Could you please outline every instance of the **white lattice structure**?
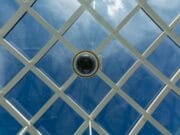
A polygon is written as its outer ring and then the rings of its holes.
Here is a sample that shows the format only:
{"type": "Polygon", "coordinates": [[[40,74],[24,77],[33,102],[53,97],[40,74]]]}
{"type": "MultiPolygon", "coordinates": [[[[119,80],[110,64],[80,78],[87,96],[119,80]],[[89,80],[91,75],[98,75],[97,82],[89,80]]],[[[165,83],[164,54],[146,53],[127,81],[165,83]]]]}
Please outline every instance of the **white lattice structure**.
{"type": "Polygon", "coordinates": [[[73,14],[64,25],[57,30],[55,29],[46,21],[31,7],[36,0],[16,0],[21,6],[8,21],[0,30],[0,44],[6,48],[9,52],[21,62],[25,65],[8,83],[5,87],[0,90],[0,105],[12,115],[23,127],[17,134],[22,135],[28,132],[33,135],[40,135],[41,133],[33,126],[36,122],[49,108],[59,97],[66,103],[78,114],[85,120],[80,127],[76,130],[75,134],[80,135],[90,126],[90,133],[92,132],[91,127],[97,132],[102,135],[108,134],[107,131],[94,121],[95,118],[113,97],[116,94],[118,94],[133,107],[136,111],[142,115],[131,130],[129,134],[132,135],[137,134],[146,122],[147,121],[151,123],[155,127],[163,134],[167,135],[172,134],[155,119],[150,115],[153,113],[164,98],[172,89],[176,94],[180,96],[180,90],[175,84],[180,78],[180,70],[178,70],[170,80],[154,66],[149,62],[146,59],[158,46],[160,42],[167,36],[178,46],[180,46],[180,40],[175,33],[172,32],[172,30],[180,20],[179,14],[172,22],[169,27],[148,4],[146,0],[138,0],[137,4],[118,26],[114,29],[111,25],[90,6],[91,0],[78,0],[81,5],[73,14]],[[46,53],[55,43],[59,40],[69,49],[75,54],[79,51],[68,41],[62,36],[85,11],[87,11],[110,33],[94,52],[97,53],[101,51],[107,44],[112,38],[115,38],[137,58],[137,60],[125,74],[120,79],[116,84],[100,70],[97,74],[103,81],[111,87],[111,89],[108,93],[93,111],[90,115],[83,110],[79,105],[64,93],[65,91],[72,83],[77,77],[75,73],[59,88],[54,82],[39,69],[35,65],[46,53]],[[15,107],[4,97],[25,75],[29,71],[31,71],[37,76],[55,93],[43,106],[33,117],[29,120],[15,107]],[[37,20],[42,26],[48,30],[53,36],[37,54],[32,60],[29,60],[21,53],[8,42],[4,37],[16,24],[22,17],[26,12],[27,12],[37,20]],[[166,85],[156,97],[146,110],[144,109],[135,101],[122,90],[121,91],[121,86],[126,82],[141,64],[143,64],[157,77],[166,85]],[[130,44],[129,42],[122,37],[119,33],[119,31],[141,8],[146,14],[162,31],[162,32],[156,39],[147,49],[142,55],[134,48],[130,44]]]}

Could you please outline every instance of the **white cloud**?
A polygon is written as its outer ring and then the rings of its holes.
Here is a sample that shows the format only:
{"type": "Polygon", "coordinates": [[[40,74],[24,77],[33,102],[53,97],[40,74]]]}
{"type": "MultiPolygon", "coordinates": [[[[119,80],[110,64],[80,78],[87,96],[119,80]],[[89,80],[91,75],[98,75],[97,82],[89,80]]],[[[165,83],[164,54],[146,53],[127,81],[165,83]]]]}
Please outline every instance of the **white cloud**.
{"type": "Polygon", "coordinates": [[[106,0],[107,4],[108,2],[107,7],[107,11],[110,16],[115,17],[116,13],[120,10],[123,10],[124,8],[123,2],[120,0],[106,0]]]}

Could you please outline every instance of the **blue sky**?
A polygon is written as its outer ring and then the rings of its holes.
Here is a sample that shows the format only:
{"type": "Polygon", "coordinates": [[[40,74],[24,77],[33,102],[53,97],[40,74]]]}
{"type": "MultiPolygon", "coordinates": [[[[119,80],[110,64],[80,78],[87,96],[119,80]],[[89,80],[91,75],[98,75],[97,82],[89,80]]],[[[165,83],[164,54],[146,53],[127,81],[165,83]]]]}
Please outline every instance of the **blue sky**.
{"type": "MultiPolygon", "coordinates": [[[[12,90],[6,97],[11,102],[29,119],[34,115],[37,111],[52,95],[52,91],[32,73],[30,71],[12,90]],[[42,101],[39,97],[43,97],[42,101]]],[[[33,58],[36,54],[53,35],[49,32],[34,19],[30,14],[26,14],[4,38],[29,59],[33,58]]],[[[96,121],[112,135],[126,134],[140,116],[127,102],[123,100],[120,96],[116,95],[97,117],[96,121]]],[[[79,50],[94,50],[110,33],[103,27],[86,11],[64,34],[64,37],[79,50]]],[[[122,89],[144,108],[147,108],[157,94],[158,94],[165,84],[161,81],[148,69],[142,64],[122,87],[122,89]]],[[[82,123],[82,119],[70,108],[62,100],[58,100],[44,116],[36,123],[36,127],[45,134],[49,133],[54,134],[60,134],[63,132],[67,134],[72,134],[78,127],[82,123]],[[67,128],[68,124],[64,125],[64,121],[61,117],[67,115],[66,121],[69,123],[69,128],[67,128]],[[53,128],[48,128],[49,122],[53,128]],[[58,127],[64,127],[60,132],[58,127]]],[[[87,113],[91,113],[92,111],[109,91],[110,89],[99,77],[95,77],[86,79],[78,77],[66,91],[65,93],[78,103],[87,113]]],[[[36,65],[60,87],[72,74],[71,62],[73,55],[59,40],[36,65]]],[[[142,54],[154,40],[159,36],[162,31],[149,19],[141,9],[136,14],[119,32],[135,48],[142,54]]],[[[102,71],[116,83],[133,64],[137,59],[120,43],[116,39],[112,39],[104,49],[97,55],[101,57],[102,63],[102,71]]],[[[80,5],[76,0],[45,0],[39,1],[33,5],[33,9],[39,13],[42,17],[56,29],[60,28],[69,18],[72,14],[80,5]]],[[[180,68],[180,63],[178,60],[180,57],[180,49],[166,36],[155,50],[147,59],[167,77],[171,78],[176,71],[180,68]]],[[[136,0],[94,0],[91,5],[114,29],[117,26],[136,4],[136,0]]],[[[179,133],[180,109],[180,99],[175,93],[170,92],[153,115],[158,121],[174,134],[179,133]],[[161,113],[166,113],[167,121],[163,120],[161,113]]],[[[20,62],[11,55],[4,47],[0,46],[0,89],[4,87],[7,83],[23,66],[20,62]]],[[[178,14],[180,10],[178,6],[180,2],[179,0],[165,0],[149,0],[149,4],[162,18],[168,26],[178,14]],[[169,6],[169,2],[171,2],[171,6],[169,6]]],[[[0,0],[0,28],[2,28],[8,20],[20,6],[13,0],[0,0]]],[[[12,123],[7,125],[0,121],[0,134],[8,134],[20,131],[20,127],[0,106],[0,120],[5,122],[8,118],[12,123]],[[6,125],[14,127],[13,129],[3,130],[6,125]]],[[[160,134],[153,126],[147,123],[139,134],[143,134],[147,131],[157,134],[160,134]]],[[[180,31],[177,25],[176,34],[180,31]]]]}

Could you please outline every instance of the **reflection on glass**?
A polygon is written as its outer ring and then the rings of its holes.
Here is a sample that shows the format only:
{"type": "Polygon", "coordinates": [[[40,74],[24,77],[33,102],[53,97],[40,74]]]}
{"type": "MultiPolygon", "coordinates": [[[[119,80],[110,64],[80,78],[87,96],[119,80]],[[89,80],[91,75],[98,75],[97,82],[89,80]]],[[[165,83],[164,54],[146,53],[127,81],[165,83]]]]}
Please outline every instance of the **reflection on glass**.
{"type": "Polygon", "coordinates": [[[160,17],[168,24],[170,24],[172,20],[176,18],[175,17],[180,13],[180,7],[179,9],[180,1],[178,0],[172,0],[174,1],[170,0],[148,0],[148,4],[152,7],[155,12],[157,12],[160,17]]]}
{"type": "Polygon", "coordinates": [[[157,78],[148,70],[147,70],[142,64],[128,80],[123,86],[122,89],[130,96],[139,104],[144,108],[148,106],[148,105],[160,91],[162,89],[163,83],[157,78]]]}
{"type": "Polygon", "coordinates": [[[180,50],[167,36],[160,44],[158,48],[156,48],[156,50],[149,56],[148,60],[154,65],[163,73],[168,77],[171,77],[180,67],[180,60],[179,62],[180,54],[180,50]]]}
{"type": "Polygon", "coordinates": [[[132,45],[141,53],[143,53],[147,48],[157,37],[160,33],[161,32],[160,30],[151,20],[142,10],[139,10],[136,14],[136,15],[132,17],[128,23],[120,30],[120,34],[132,45]]]}
{"type": "Polygon", "coordinates": [[[59,85],[59,87],[71,76],[73,71],[72,70],[72,55],[73,55],[61,42],[57,42],[48,52],[36,65],[42,71],[50,77],[53,81],[59,85]]]}
{"type": "MultiPolygon", "coordinates": [[[[54,93],[36,76],[30,72],[5,96],[28,120],[33,117],[37,112],[48,100],[54,93]]],[[[33,58],[37,53],[48,41],[52,35],[34,18],[30,14],[26,13],[17,23],[6,36],[5,39],[10,43],[29,59],[33,58]]],[[[83,120],[79,115],[75,113],[71,107],[59,98],[35,124],[43,135],[72,135],[79,127],[82,124],[83,120]]],[[[133,107],[126,102],[117,94],[105,107],[95,120],[100,125],[110,134],[115,135],[128,134],[131,128],[140,116],[133,107]]],[[[109,34],[103,26],[86,10],[63,35],[72,45],[79,50],[95,50],[109,34]]],[[[75,102],[88,113],[92,112],[111,89],[108,85],[97,76],[90,78],[83,78],[77,77],[73,83],[65,90],[65,94],[75,102]]],[[[66,46],[59,40],[45,55],[36,65],[36,66],[60,87],[66,82],[73,73],[72,64],[73,53],[65,47],[66,46]]],[[[159,35],[161,31],[142,10],[139,10],[120,31],[120,34],[142,54],[148,47],[159,35]]],[[[144,108],[148,106],[161,89],[163,85],[161,81],[156,78],[148,69],[141,65],[122,87],[125,92],[144,108]]],[[[134,63],[136,58],[115,39],[113,39],[97,54],[101,60],[102,71],[111,79],[116,83],[134,63]]],[[[63,26],[66,22],[80,6],[78,0],[37,0],[32,7],[40,16],[56,29],[63,26]]],[[[160,44],[147,59],[164,74],[169,78],[180,68],[180,50],[170,39],[166,38],[160,44]]],[[[90,6],[100,14],[114,29],[133,8],[136,4],[136,0],[93,0],[90,6]]],[[[166,97],[160,105],[154,114],[155,118],[174,134],[179,134],[180,132],[178,129],[180,115],[179,96],[171,92],[166,97]]],[[[0,45],[0,91],[13,77],[24,66],[0,45]]],[[[179,0],[169,1],[171,0],[147,0],[151,7],[169,24],[179,11],[179,0]]],[[[17,133],[21,127],[0,105],[0,135],[12,135],[17,133]]],[[[0,26],[1,28],[19,7],[15,0],[0,0],[0,26]]],[[[141,130],[139,134],[160,134],[148,121],[141,130]]],[[[172,30],[179,36],[179,24],[172,30]]],[[[88,127],[84,134],[89,134],[88,127]]],[[[98,134],[93,129],[93,135],[98,134]]],[[[180,86],[180,81],[175,85],[180,86]]]]}
{"type": "Polygon", "coordinates": [[[114,27],[118,25],[131,10],[132,10],[136,3],[135,0],[93,0],[92,5],[93,8],[103,17],[114,27]]]}
{"type": "Polygon", "coordinates": [[[161,103],[160,105],[153,114],[154,117],[164,126],[174,135],[178,135],[180,132],[179,126],[180,124],[180,97],[173,92],[170,92],[161,103]]]}
{"type": "Polygon", "coordinates": [[[82,123],[83,121],[81,117],[76,113],[64,102],[60,99],[58,99],[48,110],[37,122],[35,125],[36,128],[44,135],[50,135],[48,134],[55,135],[73,135],[78,128],[82,123]]]}
{"type": "Polygon", "coordinates": [[[22,70],[23,65],[16,59],[15,59],[13,55],[11,55],[4,47],[3,48],[1,44],[0,46],[0,89],[4,87],[17,73],[17,71],[18,73],[21,68],[22,70]]]}
{"type": "Polygon", "coordinates": [[[66,39],[68,39],[72,44],[76,46],[76,48],[80,49],[81,50],[92,50],[96,48],[103,40],[107,35],[106,31],[105,30],[93,17],[93,16],[89,14],[91,13],[85,12],[80,17],[74,24],[65,34],[66,39]]]}
{"type": "Polygon", "coordinates": [[[21,52],[27,56],[27,57],[31,59],[45,44],[50,38],[51,36],[46,29],[35,20],[31,15],[27,14],[26,14],[20,21],[10,32],[6,37],[7,40],[16,48],[21,52]]]}
{"type": "Polygon", "coordinates": [[[23,115],[29,119],[38,111],[51,96],[53,92],[37,77],[31,72],[28,72],[21,81],[19,81],[17,85],[6,95],[6,98],[20,111],[23,115]]]}
{"type": "Polygon", "coordinates": [[[96,120],[109,134],[114,135],[123,135],[128,134],[128,133],[130,129],[137,120],[140,115],[125,101],[118,95],[116,95],[113,98],[100,113],[97,117],[96,120]]]}
{"type": "Polygon", "coordinates": [[[73,13],[79,6],[80,4],[76,1],[78,0],[39,0],[34,4],[33,8],[49,23],[56,28],[58,28],[64,24],[70,17],[73,13]]]}
{"type": "Polygon", "coordinates": [[[99,77],[95,76],[96,77],[88,78],[80,78],[79,76],[65,92],[68,95],[82,107],[86,112],[91,113],[93,110],[105,96],[108,92],[110,90],[109,86],[102,81],[99,77]]]}
{"type": "Polygon", "coordinates": [[[107,75],[115,82],[117,82],[125,73],[132,65],[135,61],[135,59],[131,54],[131,53],[126,50],[117,40],[113,39],[102,51],[100,54],[100,55],[102,58],[102,71],[107,75]]]}
{"type": "Polygon", "coordinates": [[[0,134],[3,135],[12,135],[16,133],[21,129],[21,125],[5,110],[0,106],[0,134]]]}
{"type": "Polygon", "coordinates": [[[16,0],[0,0],[0,29],[8,20],[15,12],[19,7],[18,4],[14,1],[16,0]]]}

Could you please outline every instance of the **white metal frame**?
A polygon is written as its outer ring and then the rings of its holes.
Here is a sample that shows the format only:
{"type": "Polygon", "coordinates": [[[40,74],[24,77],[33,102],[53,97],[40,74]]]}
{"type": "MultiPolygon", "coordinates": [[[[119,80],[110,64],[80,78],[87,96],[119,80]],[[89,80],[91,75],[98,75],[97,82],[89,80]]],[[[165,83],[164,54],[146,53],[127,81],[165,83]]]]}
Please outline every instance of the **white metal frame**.
{"type": "Polygon", "coordinates": [[[131,135],[138,134],[138,133],[146,122],[149,121],[155,127],[163,134],[167,135],[171,134],[168,130],[157,121],[151,115],[156,109],[161,102],[169,92],[171,89],[180,97],[180,90],[175,84],[180,78],[180,68],[170,80],[164,75],[155,67],[149,62],[146,59],[159,45],[162,40],[167,36],[178,46],[180,46],[180,40],[177,36],[172,30],[180,20],[179,14],[168,27],[153,9],[148,5],[147,0],[137,0],[137,4],[118,26],[115,29],[111,27],[111,25],[105,21],[103,17],[96,12],[90,5],[92,0],[79,0],[80,6],[66,22],[62,27],[56,30],[34,10],[31,7],[36,0],[16,0],[20,5],[20,7],[8,21],[0,30],[0,44],[6,48],[9,52],[21,62],[26,66],[18,72],[8,83],[7,85],[0,90],[0,105],[8,111],[23,127],[17,134],[22,135],[28,132],[33,135],[41,135],[40,131],[33,126],[36,122],[48,109],[59,97],[67,104],[77,113],[84,119],[84,121],[74,134],[80,135],[89,127],[90,135],[92,131],[91,127],[101,135],[106,135],[109,133],[99,125],[94,120],[101,111],[114,96],[116,94],[118,94],[134,108],[138,112],[142,115],[131,130],[129,134],[131,135]],[[79,51],[68,41],[62,36],[84,12],[84,11],[88,11],[110,34],[100,44],[94,52],[97,53],[101,51],[114,37],[138,59],[120,79],[116,84],[100,70],[96,73],[100,78],[112,88],[109,92],[97,106],[90,115],[85,112],[79,105],[64,93],[64,92],[77,77],[75,73],[60,87],[59,87],[47,76],[39,69],[35,65],[46,53],[55,43],[59,40],[69,49],[75,54],[79,51]],[[53,90],[55,94],[51,97],[35,115],[29,120],[8,101],[5,96],[25,75],[29,71],[31,71],[38,77],[48,86],[53,90]],[[31,15],[45,28],[50,32],[53,36],[37,54],[32,60],[29,60],[8,42],[3,38],[16,24],[22,17],[25,13],[29,13],[31,15]],[[166,85],[156,97],[146,110],[145,110],[135,101],[124,92],[120,89],[123,85],[139,67],[142,63],[156,76],[163,82],[166,84],[166,85]],[[134,48],[130,44],[130,43],[121,36],[118,32],[141,8],[151,19],[162,31],[162,32],[156,39],[147,49],[142,55],[134,48]]]}

